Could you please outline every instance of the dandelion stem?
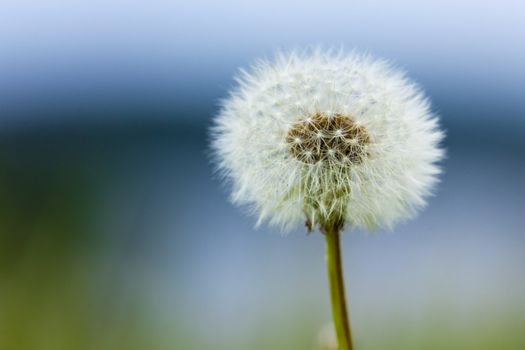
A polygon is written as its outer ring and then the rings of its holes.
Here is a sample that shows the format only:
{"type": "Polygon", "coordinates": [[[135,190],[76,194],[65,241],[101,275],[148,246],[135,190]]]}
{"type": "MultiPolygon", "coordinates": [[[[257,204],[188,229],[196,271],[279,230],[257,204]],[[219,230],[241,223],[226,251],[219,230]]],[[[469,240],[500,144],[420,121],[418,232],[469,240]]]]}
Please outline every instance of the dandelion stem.
{"type": "Polygon", "coordinates": [[[345,296],[345,290],[344,286],[342,262],[341,256],[340,241],[341,225],[327,225],[323,230],[326,237],[326,257],[330,292],[332,308],[332,313],[339,350],[351,350],[353,349],[345,296]]]}

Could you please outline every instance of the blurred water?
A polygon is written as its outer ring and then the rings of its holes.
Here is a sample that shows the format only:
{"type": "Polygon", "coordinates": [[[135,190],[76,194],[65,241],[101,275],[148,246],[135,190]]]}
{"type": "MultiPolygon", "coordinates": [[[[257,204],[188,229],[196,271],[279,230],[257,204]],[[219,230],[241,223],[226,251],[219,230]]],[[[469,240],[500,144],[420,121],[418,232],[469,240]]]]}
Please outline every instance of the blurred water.
{"type": "MultiPolygon", "coordinates": [[[[32,349],[57,348],[125,348],[142,345],[150,348],[223,349],[270,348],[274,349],[311,348],[321,327],[330,320],[322,238],[318,233],[308,236],[301,230],[285,237],[267,227],[254,232],[254,221],[227,203],[227,192],[213,176],[207,153],[206,123],[148,123],[132,125],[75,126],[4,133],[2,140],[2,256],[1,309],[14,308],[0,317],[0,348],[32,349]],[[16,339],[20,333],[31,333],[34,345],[16,339]],[[73,340],[61,335],[64,327],[77,335],[73,340]],[[28,306],[22,314],[19,305],[28,306]]],[[[394,233],[365,234],[358,232],[345,235],[343,244],[352,322],[358,344],[364,349],[397,348],[490,349],[496,344],[505,344],[505,349],[521,349],[525,344],[522,330],[525,325],[524,230],[525,188],[525,145],[519,129],[499,126],[492,129],[449,124],[448,129],[446,170],[439,191],[426,211],[415,221],[397,227],[394,233]]]]}

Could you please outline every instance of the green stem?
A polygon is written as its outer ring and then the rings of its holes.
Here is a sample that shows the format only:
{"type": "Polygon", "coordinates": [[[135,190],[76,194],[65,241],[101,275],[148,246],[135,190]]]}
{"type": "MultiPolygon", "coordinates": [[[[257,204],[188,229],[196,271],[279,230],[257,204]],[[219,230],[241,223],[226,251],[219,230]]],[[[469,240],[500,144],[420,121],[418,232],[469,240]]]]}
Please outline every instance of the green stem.
{"type": "Polygon", "coordinates": [[[341,227],[337,225],[332,225],[329,227],[325,227],[324,231],[326,238],[326,257],[330,292],[332,308],[332,313],[336,334],[338,341],[338,350],[352,350],[353,348],[346,303],[341,256],[340,241],[340,237],[341,227]]]}

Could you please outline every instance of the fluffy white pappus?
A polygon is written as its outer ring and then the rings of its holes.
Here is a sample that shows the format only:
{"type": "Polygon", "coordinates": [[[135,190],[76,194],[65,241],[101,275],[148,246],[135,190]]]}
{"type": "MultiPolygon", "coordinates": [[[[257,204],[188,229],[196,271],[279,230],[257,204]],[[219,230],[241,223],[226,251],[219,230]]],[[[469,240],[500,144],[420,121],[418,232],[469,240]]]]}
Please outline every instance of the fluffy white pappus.
{"type": "Polygon", "coordinates": [[[266,220],[287,230],[304,221],[310,229],[336,223],[364,229],[391,228],[399,221],[410,218],[426,204],[425,198],[433,192],[440,170],[438,164],[444,154],[440,146],[444,134],[439,128],[437,116],[432,112],[429,101],[418,86],[386,61],[354,53],[317,51],[278,53],[273,61],[261,60],[248,70],[241,70],[237,80],[238,86],[223,103],[212,130],[212,146],[218,169],[232,187],[232,198],[235,203],[246,205],[259,217],[258,224],[266,220]]]}

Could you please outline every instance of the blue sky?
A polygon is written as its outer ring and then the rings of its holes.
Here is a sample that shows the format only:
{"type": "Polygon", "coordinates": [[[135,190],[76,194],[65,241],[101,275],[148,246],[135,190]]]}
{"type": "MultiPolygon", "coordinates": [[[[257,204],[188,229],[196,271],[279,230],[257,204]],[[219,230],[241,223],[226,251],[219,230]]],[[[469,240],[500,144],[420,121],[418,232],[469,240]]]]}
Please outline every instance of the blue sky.
{"type": "MultiPolygon", "coordinates": [[[[239,66],[245,66],[258,57],[270,56],[275,49],[299,47],[310,45],[337,46],[364,51],[393,60],[424,86],[437,103],[437,109],[442,103],[475,107],[487,118],[524,119],[525,109],[520,90],[525,77],[525,23],[520,16],[525,9],[519,1],[480,2],[476,1],[444,1],[425,3],[414,1],[318,1],[314,2],[273,0],[257,2],[234,0],[217,2],[209,0],[184,1],[35,1],[6,0],[0,6],[0,128],[14,121],[44,119],[50,114],[64,114],[59,118],[76,118],[68,113],[45,113],[41,111],[63,110],[65,106],[83,109],[111,106],[141,105],[145,109],[166,108],[172,111],[187,111],[204,105],[213,108],[232,84],[232,75],[239,66]]],[[[176,119],[189,118],[186,113],[172,113],[176,119]]]]}

